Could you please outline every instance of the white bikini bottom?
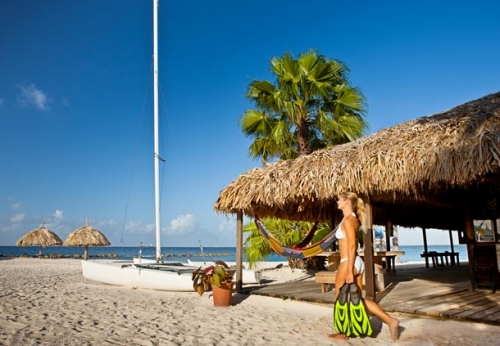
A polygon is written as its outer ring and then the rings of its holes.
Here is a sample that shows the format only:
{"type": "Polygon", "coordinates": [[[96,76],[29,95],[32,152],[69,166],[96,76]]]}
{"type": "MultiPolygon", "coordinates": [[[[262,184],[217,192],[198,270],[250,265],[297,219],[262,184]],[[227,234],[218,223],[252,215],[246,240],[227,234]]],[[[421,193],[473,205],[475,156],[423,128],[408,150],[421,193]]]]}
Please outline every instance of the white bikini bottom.
{"type": "MultiPolygon", "coordinates": [[[[356,269],[357,273],[358,274],[362,274],[365,268],[364,263],[360,256],[356,256],[354,263],[354,268],[356,269]]],[[[342,258],[340,261],[340,263],[347,261],[348,261],[348,258],[342,258]]]]}

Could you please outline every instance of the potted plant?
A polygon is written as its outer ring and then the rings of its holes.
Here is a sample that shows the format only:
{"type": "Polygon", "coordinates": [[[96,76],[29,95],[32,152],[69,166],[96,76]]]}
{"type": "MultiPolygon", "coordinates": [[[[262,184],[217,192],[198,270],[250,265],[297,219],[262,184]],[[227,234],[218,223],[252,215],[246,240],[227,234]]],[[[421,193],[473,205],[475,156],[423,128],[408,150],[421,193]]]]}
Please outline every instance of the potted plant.
{"type": "Polygon", "coordinates": [[[217,261],[213,264],[205,268],[201,267],[194,271],[192,277],[194,290],[201,296],[206,291],[213,291],[214,306],[230,306],[234,281],[232,279],[234,271],[230,270],[227,264],[223,261],[217,261]]]}

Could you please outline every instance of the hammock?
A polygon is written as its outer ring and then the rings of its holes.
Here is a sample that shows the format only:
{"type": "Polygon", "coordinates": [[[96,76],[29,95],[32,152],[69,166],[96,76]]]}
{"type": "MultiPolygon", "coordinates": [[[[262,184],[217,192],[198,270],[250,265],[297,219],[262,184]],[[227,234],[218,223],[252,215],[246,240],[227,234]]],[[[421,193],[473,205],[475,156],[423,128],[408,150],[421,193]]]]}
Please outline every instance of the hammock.
{"type": "Polygon", "coordinates": [[[293,249],[297,249],[299,250],[307,246],[312,240],[314,236],[317,229],[318,223],[317,221],[312,228],[300,243],[292,247],[293,249]]]}
{"type": "Polygon", "coordinates": [[[297,249],[284,246],[281,242],[274,237],[266,228],[260,219],[255,218],[255,223],[258,230],[261,234],[268,242],[271,248],[277,253],[281,255],[293,258],[301,259],[311,257],[316,255],[326,250],[336,239],[335,233],[337,229],[335,229],[324,237],[323,239],[309,246],[297,249]]]}

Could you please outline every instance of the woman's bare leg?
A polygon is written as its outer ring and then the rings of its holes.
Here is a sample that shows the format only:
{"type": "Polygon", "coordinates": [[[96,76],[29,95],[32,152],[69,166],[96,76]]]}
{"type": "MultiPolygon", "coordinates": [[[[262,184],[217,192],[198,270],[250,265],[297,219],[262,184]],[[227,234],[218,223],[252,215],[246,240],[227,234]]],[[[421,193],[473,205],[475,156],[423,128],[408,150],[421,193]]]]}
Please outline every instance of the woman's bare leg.
{"type": "MultiPolygon", "coordinates": [[[[337,300],[340,290],[340,289],[345,282],[347,273],[347,262],[344,262],[339,265],[336,276],[335,281],[335,296],[337,300]],[[345,263],[345,265],[342,264],[345,263]]],[[[340,334],[330,333],[332,334],[328,334],[328,337],[335,340],[348,340],[349,338],[344,334],[340,334]]]]}
{"type": "MultiPolygon", "coordinates": [[[[388,314],[375,302],[369,299],[365,299],[365,303],[367,308],[370,313],[376,316],[382,320],[382,321],[388,325],[390,331],[391,337],[394,342],[398,340],[399,334],[399,320],[393,317],[388,314]]],[[[358,288],[362,288],[362,275],[357,276],[357,282],[358,288]]]]}
{"type": "Polygon", "coordinates": [[[385,323],[388,325],[390,331],[391,337],[394,342],[398,340],[399,334],[399,320],[393,317],[388,314],[375,302],[369,299],[365,299],[365,303],[367,308],[369,312],[378,317],[385,323]]]}

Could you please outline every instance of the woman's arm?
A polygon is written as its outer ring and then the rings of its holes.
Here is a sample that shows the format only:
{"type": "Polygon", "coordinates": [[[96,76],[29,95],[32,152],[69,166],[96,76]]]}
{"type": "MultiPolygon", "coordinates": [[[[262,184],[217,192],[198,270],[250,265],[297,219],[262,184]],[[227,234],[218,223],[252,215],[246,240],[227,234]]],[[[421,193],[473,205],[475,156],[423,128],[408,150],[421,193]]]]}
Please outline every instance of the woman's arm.
{"type": "Polygon", "coordinates": [[[353,216],[349,215],[344,220],[342,225],[346,236],[346,243],[348,251],[348,270],[346,278],[346,282],[350,283],[354,282],[354,265],[355,259],[357,255],[357,231],[356,233],[358,223],[357,219],[353,216]]]}

